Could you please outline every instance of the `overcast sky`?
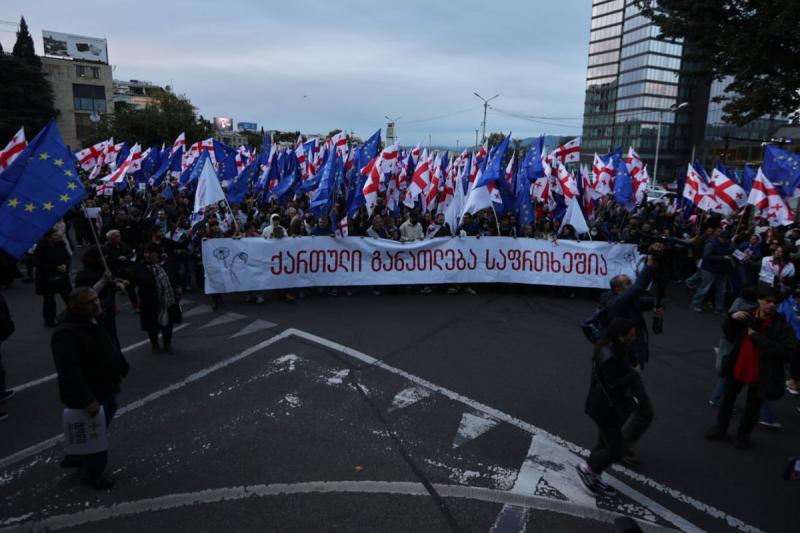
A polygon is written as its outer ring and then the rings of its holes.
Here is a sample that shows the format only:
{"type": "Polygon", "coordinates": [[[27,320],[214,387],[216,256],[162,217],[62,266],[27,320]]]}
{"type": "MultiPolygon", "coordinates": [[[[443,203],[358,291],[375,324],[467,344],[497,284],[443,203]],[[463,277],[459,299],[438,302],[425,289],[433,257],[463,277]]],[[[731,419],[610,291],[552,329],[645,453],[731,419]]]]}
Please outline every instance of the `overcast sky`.
{"type": "MultiPolygon", "coordinates": [[[[410,0],[390,2],[351,0],[324,1],[288,0],[279,2],[251,0],[172,2],[141,0],[135,2],[3,0],[0,20],[16,22],[24,14],[40,54],[43,29],[108,39],[109,58],[116,79],[139,79],[173,87],[176,92],[186,94],[204,116],[231,116],[235,122],[250,121],[269,129],[324,133],[339,127],[365,137],[385,125],[384,116],[401,117],[397,130],[402,144],[427,143],[429,133],[435,145],[473,144],[482,119],[482,105],[473,92],[489,97],[500,92],[493,104],[498,110],[529,116],[558,118],[536,122],[489,111],[486,131],[513,131],[516,138],[541,134],[580,134],[591,7],[590,0],[560,0],[554,3],[522,0],[490,2],[470,0],[457,2],[410,0]]],[[[0,41],[9,50],[15,40],[11,25],[1,24],[0,41]]]]}

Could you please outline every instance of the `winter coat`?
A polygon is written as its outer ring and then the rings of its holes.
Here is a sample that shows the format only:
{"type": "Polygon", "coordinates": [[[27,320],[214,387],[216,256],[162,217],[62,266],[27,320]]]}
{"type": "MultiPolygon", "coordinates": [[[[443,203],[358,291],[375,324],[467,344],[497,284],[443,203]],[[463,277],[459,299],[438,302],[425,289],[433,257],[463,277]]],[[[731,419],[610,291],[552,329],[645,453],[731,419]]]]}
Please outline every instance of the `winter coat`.
{"type": "Polygon", "coordinates": [[[71,290],[70,273],[70,255],[64,242],[53,244],[46,240],[42,240],[37,244],[34,254],[34,262],[36,267],[35,282],[36,294],[41,295],[50,294],[67,293],[71,290]],[[59,272],[57,267],[65,264],[67,268],[65,272],[59,272]]]}
{"type": "Polygon", "coordinates": [[[606,326],[615,318],[622,317],[635,323],[637,336],[636,340],[629,353],[632,365],[644,366],[649,360],[649,350],[648,346],[649,338],[647,324],[642,311],[652,310],[655,302],[654,298],[646,296],[647,289],[653,279],[656,268],[645,265],[634,283],[626,290],[618,294],[609,291],[601,296],[601,306],[605,309],[606,326]]]}
{"type": "MultiPolygon", "coordinates": [[[[158,318],[161,311],[161,305],[159,300],[157,283],[154,275],[144,263],[137,265],[134,277],[139,299],[140,311],[139,309],[140,326],[142,331],[147,331],[159,328],[158,318]]],[[[174,280],[170,279],[173,288],[177,286],[174,280]]]]}
{"type": "MultiPolygon", "coordinates": [[[[758,369],[759,379],[758,386],[760,395],[767,399],[774,400],[780,398],[783,394],[785,386],[785,372],[784,367],[793,355],[796,348],[796,342],[794,332],[782,316],[776,313],[766,334],[756,332],[749,336],[751,340],[759,350],[758,369]]],[[[732,350],[721,362],[720,377],[733,378],[734,370],[741,346],[747,334],[748,326],[748,321],[734,320],[730,313],[723,323],[722,328],[725,338],[734,345],[732,350]]]]}
{"type": "Polygon", "coordinates": [[[86,317],[65,310],[59,318],[59,324],[52,336],[51,347],[58,376],[59,389],[61,401],[69,408],[82,409],[95,401],[102,403],[120,392],[120,384],[123,377],[128,373],[128,364],[115,341],[103,327],[86,317]]]}
{"type": "Polygon", "coordinates": [[[640,377],[632,367],[628,355],[624,353],[615,353],[611,345],[603,348],[597,356],[593,357],[592,366],[592,371],[589,390],[585,404],[585,413],[601,427],[618,427],[622,426],[635,404],[631,392],[631,385],[640,377]]]}

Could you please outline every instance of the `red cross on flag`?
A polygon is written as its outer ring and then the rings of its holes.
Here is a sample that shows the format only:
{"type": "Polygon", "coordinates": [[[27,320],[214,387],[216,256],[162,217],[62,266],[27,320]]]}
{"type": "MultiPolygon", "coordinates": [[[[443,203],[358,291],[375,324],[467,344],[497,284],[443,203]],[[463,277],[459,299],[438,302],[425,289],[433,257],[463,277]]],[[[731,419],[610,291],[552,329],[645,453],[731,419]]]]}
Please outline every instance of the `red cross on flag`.
{"type": "Polygon", "coordinates": [[[744,206],[746,202],[746,195],[743,189],[728,177],[717,169],[713,169],[711,182],[716,200],[718,204],[716,211],[724,215],[729,215],[738,212],[740,208],[744,206]]]}
{"type": "Polygon", "coordinates": [[[4,170],[24,151],[27,146],[27,142],[24,133],[24,128],[20,128],[16,134],[12,138],[6,146],[0,153],[0,173],[4,170]]]}
{"type": "Polygon", "coordinates": [[[552,160],[558,159],[562,164],[572,162],[578,162],[580,158],[581,141],[581,137],[577,137],[551,152],[548,157],[552,160]]]}
{"type": "Polygon", "coordinates": [[[762,172],[761,168],[759,168],[747,201],[747,203],[756,207],[767,220],[770,226],[774,227],[786,225],[789,225],[795,222],[795,216],[783,200],[775,187],[762,172]]]}

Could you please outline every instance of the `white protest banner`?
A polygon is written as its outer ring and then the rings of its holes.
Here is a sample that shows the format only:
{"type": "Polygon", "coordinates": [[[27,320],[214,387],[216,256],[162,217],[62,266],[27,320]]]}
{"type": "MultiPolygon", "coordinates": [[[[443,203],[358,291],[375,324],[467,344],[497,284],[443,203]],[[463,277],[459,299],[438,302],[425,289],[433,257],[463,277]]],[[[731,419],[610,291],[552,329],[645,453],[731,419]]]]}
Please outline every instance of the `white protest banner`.
{"type": "Polygon", "coordinates": [[[104,409],[101,407],[97,415],[93,419],[84,409],[73,409],[65,408],[63,412],[64,440],[64,452],[68,455],[84,455],[108,450],[108,439],[104,409]]]}
{"type": "Polygon", "coordinates": [[[298,287],[472,283],[514,283],[599,288],[608,288],[610,279],[620,273],[635,277],[639,255],[634,245],[598,242],[557,241],[502,237],[478,238],[442,238],[406,243],[380,239],[353,237],[342,238],[308,237],[273,239],[253,238],[238,239],[224,238],[203,241],[203,261],[205,269],[205,292],[212,293],[251,291],[298,287]]]}

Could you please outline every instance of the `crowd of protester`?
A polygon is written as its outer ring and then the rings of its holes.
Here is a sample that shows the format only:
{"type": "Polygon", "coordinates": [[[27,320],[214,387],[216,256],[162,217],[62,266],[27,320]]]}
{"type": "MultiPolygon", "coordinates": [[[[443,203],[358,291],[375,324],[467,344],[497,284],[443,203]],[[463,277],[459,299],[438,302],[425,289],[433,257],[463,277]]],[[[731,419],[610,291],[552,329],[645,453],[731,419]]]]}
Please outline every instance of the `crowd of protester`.
{"type": "MultiPolygon", "coordinates": [[[[800,315],[800,289],[795,282],[795,262],[800,260],[800,227],[774,228],[750,211],[730,216],[683,212],[668,202],[644,203],[631,213],[609,197],[601,200],[588,224],[589,232],[578,235],[571,225],[560,226],[558,214],[539,202],[533,224],[521,224],[514,214],[497,215],[490,209],[464,216],[457,228],[450,228],[443,216],[406,208],[394,213],[380,201],[371,214],[363,207],[352,217],[346,217],[344,202],[335,204],[328,216],[313,217],[306,197],[283,203],[260,203],[251,197],[240,205],[221,204],[207,208],[200,219],[193,219],[191,197],[172,187],[169,201],[162,192],[114,192],[113,196],[89,196],[82,207],[73,210],[18,261],[4,255],[0,259],[0,288],[22,276],[42,299],[42,320],[47,327],[59,327],[81,313],[81,306],[92,307],[96,295],[100,311],[97,322],[119,348],[115,321],[120,309],[117,298],[126,293],[133,311],[139,313],[141,329],[148,334],[153,352],[172,352],[172,327],[181,320],[180,299],[185,292],[203,291],[202,241],[221,237],[283,239],[321,236],[358,238],[367,237],[405,242],[445,237],[503,237],[557,240],[596,240],[636,245],[645,256],[654,243],[659,243],[658,274],[676,289],[683,283],[693,292],[688,307],[696,313],[717,312],[726,329],[717,349],[717,370],[721,377],[708,402],[721,409],[717,424],[706,436],[718,439],[729,422],[734,400],[744,385],[752,385],[747,400],[747,420],[740,430],[748,434],[756,424],[776,429],[774,402],[778,395],[765,395],[724,357],[730,350],[738,351],[742,342],[729,340],[741,334],[744,321],[764,305],[760,298],[768,288],[773,307],[800,315]],[[58,317],[57,299],[66,303],[69,310],[58,317]]],[[[608,440],[624,434],[602,432],[598,452],[580,473],[589,484],[601,481],[591,472],[622,456],[631,461],[632,453],[619,439],[610,449],[608,440]]],[[[623,352],[648,330],[642,321],[616,322],[596,354],[623,352]]],[[[800,320],[788,321],[792,344],[781,366],[781,389],[793,395],[799,394],[800,364],[796,339],[800,339],[800,320]]],[[[452,284],[444,286],[394,287],[390,290],[476,294],[473,286],[452,284]]],[[[302,290],[272,290],[274,298],[289,302],[306,295],[302,290]]],[[[355,287],[324,288],[315,292],[333,296],[354,294],[355,287]]],[[[225,296],[265,304],[268,292],[225,296]]],[[[649,424],[653,412],[639,409],[639,436],[649,424]]],[[[609,299],[626,291],[632,284],[628,281],[609,291],[609,299]]],[[[0,397],[7,399],[14,392],[6,390],[0,363],[0,397]]],[[[219,309],[225,303],[221,295],[211,295],[212,308],[219,309]]],[[[554,289],[575,297],[575,288],[554,289]]],[[[376,296],[388,288],[368,287],[376,296]]],[[[639,395],[646,395],[640,382],[639,395]]]]}

